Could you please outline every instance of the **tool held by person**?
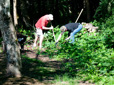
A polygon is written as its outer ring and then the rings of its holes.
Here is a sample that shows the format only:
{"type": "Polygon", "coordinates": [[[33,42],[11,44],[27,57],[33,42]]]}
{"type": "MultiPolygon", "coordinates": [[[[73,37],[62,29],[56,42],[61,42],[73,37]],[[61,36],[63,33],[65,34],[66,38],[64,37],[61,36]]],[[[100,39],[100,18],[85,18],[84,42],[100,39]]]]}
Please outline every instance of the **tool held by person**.
{"type": "Polygon", "coordinates": [[[68,37],[64,40],[69,40],[70,39],[69,43],[74,43],[74,37],[75,39],[74,35],[76,34],[83,28],[81,24],[76,22],[78,21],[78,20],[83,11],[83,9],[82,9],[75,22],[76,23],[69,23],[60,27],[61,32],[55,44],[56,47],[58,42],[62,36],[64,32],[68,31],[68,37]]]}
{"type": "MultiPolygon", "coordinates": [[[[55,33],[54,35],[54,30],[52,28],[53,36],[56,43],[55,33]]],[[[51,27],[53,27],[52,24],[51,27]]]]}

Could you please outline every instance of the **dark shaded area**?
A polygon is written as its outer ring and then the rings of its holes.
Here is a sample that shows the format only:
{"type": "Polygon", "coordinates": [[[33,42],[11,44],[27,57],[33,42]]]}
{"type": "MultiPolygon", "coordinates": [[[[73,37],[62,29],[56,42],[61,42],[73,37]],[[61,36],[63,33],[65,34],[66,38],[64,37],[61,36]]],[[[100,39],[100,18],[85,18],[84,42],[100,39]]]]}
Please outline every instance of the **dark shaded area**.
{"type": "MultiPolygon", "coordinates": [[[[33,1],[29,0],[24,1],[22,0],[18,0],[17,6],[19,21],[19,25],[23,25],[24,29],[31,29],[31,26],[35,26],[34,25],[40,17],[46,14],[48,14],[52,13],[54,16],[54,21],[52,21],[52,22],[54,26],[58,25],[62,25],[67,23],[70,22],[75,22],[75,21],[77,18],[82,8],[84,9],[84,10],[78,22],[86,22],[88,21],[87,18],[88,13],[87,12],[88,9],[86,7],[86,0],[58,0],[31,0],[33,1]]],[[[93,0],[91,1],[89,0],[90,7],[89,12],[90,10],[90,17],[92,22],[93,18],[93,14],[94,15],[97,8],[99,4],[99,0],[95,1],[97,0],[93,0]]]]}
{"type": "Polygon", "coordinates": [[[38,62],[37,60],[35,61],[34,59],[34,62],[31,60],[24,59],[23,65],[23,69],[25,69],[21,72],[26,76],[28,76],[32,78],[35,78],[41,81],[48,80],[50,80],[51,77],[53,81],[54,80],[54,76],[57,75],[63,75],[63,74],[67,72],[64,70],[63,71],[59,69],[61,68],[59,68],[61,63],[62,62],[64,61],[52,61],[54,62],[51,61],[46,63],[38,62]],[[54,70],[56,71],[49,71],[52,69],[44,69],[47,67],[56,69],[54,70]],[[57,67],[58,65],[58,69],[57,67]]]}
{"type": "Polygon", "coordinates": [[[12,85],[16,84],[23,85],[29,85],[37,83],[38,85],[48,83],[50,83],[48,82],[54,80],[54,77],[57,75],[62,76],[66,73],[70,73],[69,72],[66,68],[65,70],[63,63],[68,62],[73,62],[68,60],[58,61],[51,61],[43,62],[39,60],[35,59],[32,59],[28,57],[22,57],[22,76],[21,78],[7,77],[5,74],[5,72],[6,64],[4,55],[1,52],[0,57],[0,79],[3,81],[0,81],[0,85],[10,85],[8,84],[12,85]]]}
{"type": "Polygon", "coordinates": [[[5,55],[2,53],[0,53],[0,80],[3,80],[1,81],[0,81],[0,85],[1,85],[5,82],[7,78],[3,77],[6,76],[5,74],[6,70],[5,71],[6,67],[6,62],[5,55]]]}
{"type": "Polygon", "coordinates": [[[27,36],[23,35],[19,33],[17,33],[17,38],[19,43],[21,47],[21,49],[24,49],[24,44],[26,40],[27,36]]]}

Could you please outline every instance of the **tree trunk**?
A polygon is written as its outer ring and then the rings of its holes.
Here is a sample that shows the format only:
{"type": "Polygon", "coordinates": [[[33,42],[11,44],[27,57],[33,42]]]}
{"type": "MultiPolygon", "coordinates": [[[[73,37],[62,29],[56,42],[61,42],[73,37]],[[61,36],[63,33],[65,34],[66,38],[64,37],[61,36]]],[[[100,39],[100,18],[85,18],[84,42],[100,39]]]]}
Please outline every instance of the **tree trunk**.
{"type": "Polygon", "coordinates": [[[5,44],[6,51],[7,63],[7,73],[9,76],[12,75],[16,77],[21,77],[21,71],[20,73],[21,65],[21,61],[20,50],[16,35],[16,33],[12,20],[10,12],[10,0],[1,0],[0,3],[0,28],[2,35],[4,44],[5,44]]]}
{"type": "Polygon", "coordinates": [[[91,19],[89,18],[91,17],[90,14],[90,7],[89,0],[86,0],[86,4],[87,16],[87,20],[89,23],[91,19]]]}
{"type": "Polygon", "coordinates": [[[14,25],[16,26],[18,24],[17,13],[17,0],[13,0],[13,12],[14,18],[13,16],[14,20],[14,25]]]}

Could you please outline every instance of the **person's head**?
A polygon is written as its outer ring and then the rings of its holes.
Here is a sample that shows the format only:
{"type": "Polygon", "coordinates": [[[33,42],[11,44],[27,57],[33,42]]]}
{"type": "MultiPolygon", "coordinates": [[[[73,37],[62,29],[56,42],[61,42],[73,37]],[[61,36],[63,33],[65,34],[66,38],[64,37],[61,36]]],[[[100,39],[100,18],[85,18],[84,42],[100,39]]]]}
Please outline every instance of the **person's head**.
{"type": "Polygon", "coordinates": [[[64,26],[61,26],[60,28],[61,32],[64,32],[68,29],[64,26]]]}
{"type": "Polygon", "coordinates": [[[47,20],[52,21],[53,19],[53,15],[52,14],[48,14],[48,16],[47,20]]]}

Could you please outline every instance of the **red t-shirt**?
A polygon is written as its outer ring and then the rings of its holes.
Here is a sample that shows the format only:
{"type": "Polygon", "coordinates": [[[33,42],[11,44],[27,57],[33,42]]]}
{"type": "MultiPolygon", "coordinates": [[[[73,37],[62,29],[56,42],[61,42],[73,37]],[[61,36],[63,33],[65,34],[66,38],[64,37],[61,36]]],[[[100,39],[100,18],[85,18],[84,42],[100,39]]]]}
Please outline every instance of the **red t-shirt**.
{"type": "Polygon", "coordinates": [[[38,28],[43,29],[42,27],[45,26],[46,27],[49,22],[47,19],[48,17],[49,16],[45,15],[43,16],[39,19],[35,25],[37,29],[38,28]]]}

